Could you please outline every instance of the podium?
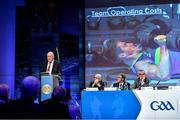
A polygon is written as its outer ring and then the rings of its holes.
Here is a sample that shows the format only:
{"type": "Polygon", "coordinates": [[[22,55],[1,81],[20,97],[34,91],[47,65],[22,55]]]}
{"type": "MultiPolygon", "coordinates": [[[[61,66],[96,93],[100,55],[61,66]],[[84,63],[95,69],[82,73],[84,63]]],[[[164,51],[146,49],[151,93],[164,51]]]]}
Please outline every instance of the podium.
{"type": "Polygon", "coordinates": [[[59,85],[59,81],[60,77],[57,75],[51,75],[48,73],[41,73],[41,101],[43,101],[47,99],[50,99],[52,96],[51,95],[53,91],[54,88],[59,85]]]}

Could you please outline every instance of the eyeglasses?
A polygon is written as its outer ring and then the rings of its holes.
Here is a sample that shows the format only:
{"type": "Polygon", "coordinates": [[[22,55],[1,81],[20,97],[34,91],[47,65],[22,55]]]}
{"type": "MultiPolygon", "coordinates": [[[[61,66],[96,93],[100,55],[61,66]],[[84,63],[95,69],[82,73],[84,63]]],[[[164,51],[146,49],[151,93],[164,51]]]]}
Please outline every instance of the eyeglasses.
{"type": "Polygon", "coordinates": [[[138,75],[145,75],[145,73],[141,73],[138,75]]]}
{"type": "Polygon", "coordinates": [[[123,77],[116,77],[121,79],[123,77]]]}

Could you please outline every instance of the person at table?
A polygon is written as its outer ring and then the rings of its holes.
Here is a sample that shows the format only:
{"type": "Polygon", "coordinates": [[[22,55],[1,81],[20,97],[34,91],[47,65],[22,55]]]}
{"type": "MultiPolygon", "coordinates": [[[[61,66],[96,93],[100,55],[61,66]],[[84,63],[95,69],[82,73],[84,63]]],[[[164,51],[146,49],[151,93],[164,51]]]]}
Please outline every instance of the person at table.
{"type": "Polygon", "coordinates": [[[138,77],[135,81],[134,83],[134,87],[132,88],[137,89],[141,90],[141,87],[148,87],[150,82],[151,81],[147,78],[144,70],[139,70],[138,73],[138,77]]]}
{"type": "Polygon", "coordinates": [[[97,74],[94,76],[94,80],[90,82],[89,87],[96,88],[96,86],[99,90],[103,90],[105,85],[105,84],[102,80],[102,75],[101,74],[97,74]]]}
{"type": "Polygon", "coordinates": [[[130,83],[128,82],[126,82],[126,75],[121,73],[117,75],[117,81],[111,85],[113,86],[111,87],[115,87],[119,90],[130,90],[130,83]]]}

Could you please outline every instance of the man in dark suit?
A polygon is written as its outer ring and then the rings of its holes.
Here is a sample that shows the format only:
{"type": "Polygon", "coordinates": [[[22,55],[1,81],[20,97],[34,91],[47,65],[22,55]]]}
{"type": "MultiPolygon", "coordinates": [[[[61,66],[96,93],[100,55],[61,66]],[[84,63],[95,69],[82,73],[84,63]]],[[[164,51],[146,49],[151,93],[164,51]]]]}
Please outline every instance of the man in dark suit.
{"type": "Polygon", "coordinates": [[[41,105],[43,115],[42,118],[49,119],[47,118],[52,119],[71,119],[70,113],[69,110],[69,100],[66,100],[67,90],[64,88],[60,86],[56,86],[58,87],[55,87],[52,93],[52,98],[46,100],[40,103],[40,107],[41,105]]]}
{"type": "Polygon", "coordinates": [[[134,87],[132,88],[141,90],[141,87],[148,87],[149,86],[149,82],[150,82],[148,78],[147,78],[144,70],[139,70],[138,74],[138,78],[136,79],[134,83],[134,87]]]}
{"type": "Polygon", "coordinates": [[[93,87],[93,88],[97,87],[99,90],[103,90],[105,86],[105,84],[102,80],[102,78],[101,74],[96,74],[93,81],[90,82],[89,87],[93,87]]]}
{"type": "Polygon", "coordinates": [[[118,74],[117,78],[117,82],[113,83],[112,87],[115,87],[120,90],[130,90],[130,83],[129,83],[125,81],[126,77],[124,74],[120,73],[121,74],[118,74]]]}
{"type": "Polygon", "coordinates": [[[9,99],[8,95],[9,97],[9,88],[7,84],[0,84],[0,119],[4,119],[11,118],[11,119],[14,117],[11,117],[11,107],[9,99]]]}
{"type": "Polygon", "coordinates": [[[36,118],[36,119],[40,117],[42,113],[41,112],[39,105],[36,103],[33,102],[38,98],[38,97],[40,90],[40,82],[36,77],[32,76],[26,76],[22,82],[21,87],[21,97],[18,99],[11,102],[11,117],[14,118],[18,119],[22,118],[24,119],[28,118],[33,119],[31,118],[36,118]]]}
{"type": "Polygon", "coordinates": [[[54,59],[54,53],[50,51],[50,52],[47,53],[47,61],[44,62],[41,69],[41,72],[46,72],[50,74],[51,75],[56,75],[56,78],[54,78],[54,87],[59,86],[59,81],[61,77],[61,66],[59,62],[55,60],[54,59]]]}

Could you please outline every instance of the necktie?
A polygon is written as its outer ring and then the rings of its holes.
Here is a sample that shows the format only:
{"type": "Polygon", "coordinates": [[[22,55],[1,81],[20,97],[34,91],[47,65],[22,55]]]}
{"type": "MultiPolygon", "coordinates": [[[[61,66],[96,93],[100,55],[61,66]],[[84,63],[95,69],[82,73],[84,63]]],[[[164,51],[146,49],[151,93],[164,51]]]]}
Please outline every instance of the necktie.
{"type": "Polygon", "coordinates": [[[47,71],[48,73],[50,71],[51,63],[50,61],[49,64],[47,71]]]}
{"type": "Polygon", "coordinates": [[[119,89],[121,89],[122,91],[123,87],[123,86],[120,82],[119,89]]]}

